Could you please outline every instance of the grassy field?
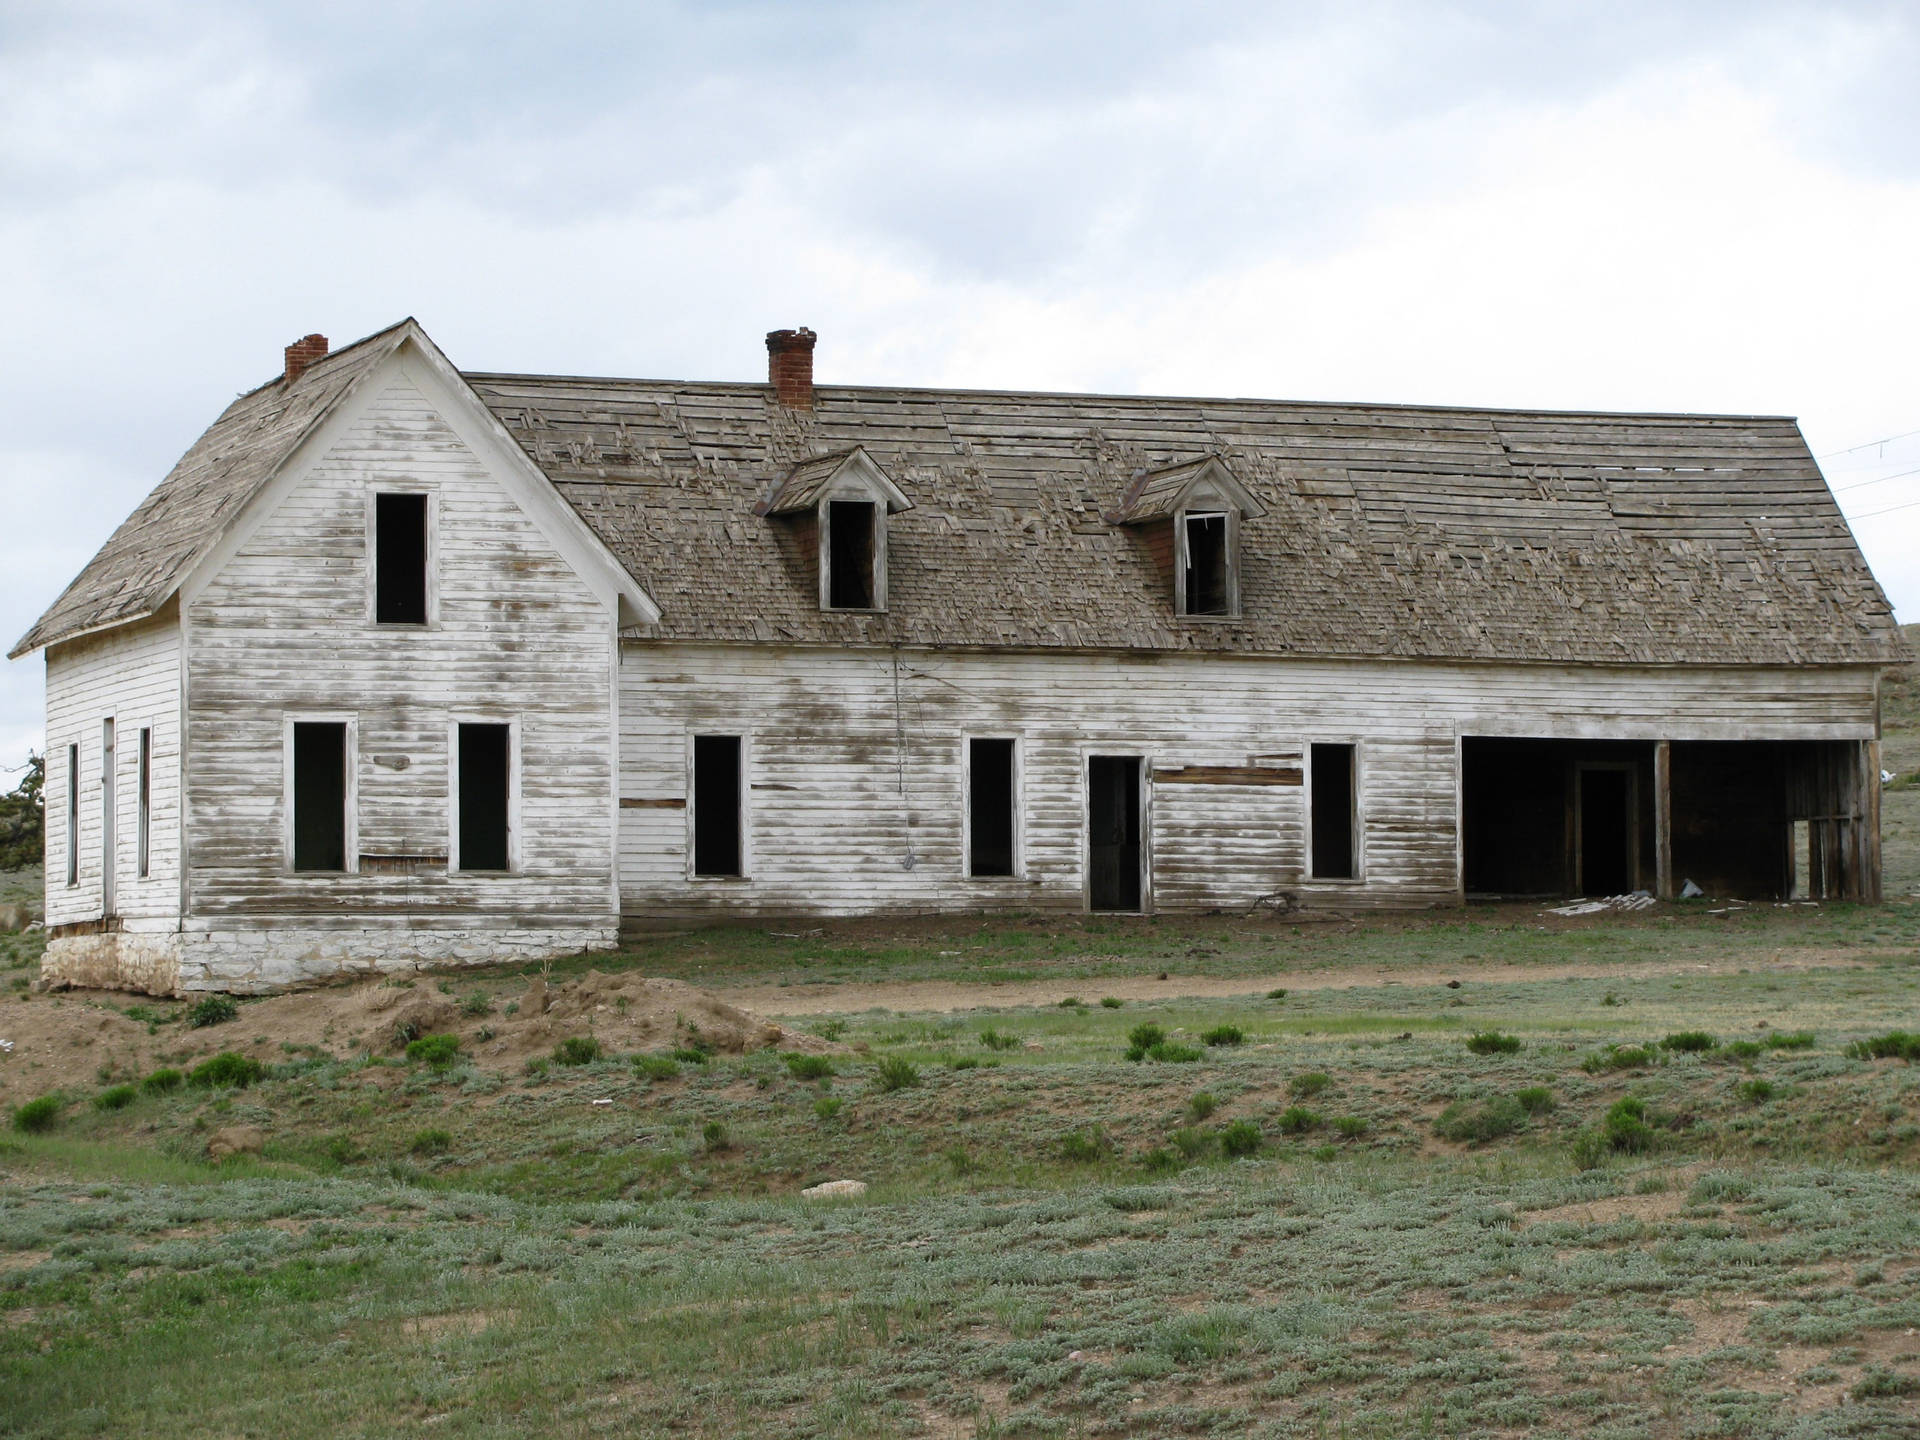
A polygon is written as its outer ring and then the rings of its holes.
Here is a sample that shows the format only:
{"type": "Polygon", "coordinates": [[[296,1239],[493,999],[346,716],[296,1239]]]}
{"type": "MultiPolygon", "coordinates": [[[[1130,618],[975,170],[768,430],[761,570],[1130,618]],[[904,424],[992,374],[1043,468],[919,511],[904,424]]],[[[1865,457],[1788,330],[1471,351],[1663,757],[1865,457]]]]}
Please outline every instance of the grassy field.
{"type": "MultiPolygon", "coordinates": [[[[703,933],[653,939],[616,963],[728,986],[771,1016],[804,992],[810,1010],[788,1022],[839,1045],[831,1056],[544,1057],[510,1070],[254,1045],[272,1062],[251,1086],[119,1092],[135,1075],[78,1071],[63,1084],[49,1129],[0,1138],[0,1433],[12,1435],[1298,1435],[1875,1435],[1920,1433],[1920,1070],[1854,1053],[1856,1042],[1920,1026],[1920,905],[1669,912],[1569,925],[1515,909],[1338,926],[1246,921],[703,933]],[[953,982],[988,975],[1010,988],[997,1008],[931,1009],[953,982]],[[927,1008],[831,1008],[880,977],[927,995],[927,1008]],[[1206,975],[1276,976],[1286,995],[1181,996],[1206,975]],[[211,1163],[209,1139],[253,1126],[260,1152],[211,1163]],[[805,1201],[799,1188],[836,1177],[870,1184],[858,1200],[805,1201]],[[1017,1004],[1049,975],[1083,1003],[1017,1004]],[[1106,985],[1168,994],[1103,1006],[1106,985]]],[[[527,978],[448,979],[475,1011],[516,1003],[527,978]]],[[[268,1001],[217,1027],[247,1050],[268,1001]]],[[[139,1016],[169,1035],[183,1007],[147,1000],[139,1016]]],[[[97,1003],[36,996],[13,1006],[97,1003]]]]}

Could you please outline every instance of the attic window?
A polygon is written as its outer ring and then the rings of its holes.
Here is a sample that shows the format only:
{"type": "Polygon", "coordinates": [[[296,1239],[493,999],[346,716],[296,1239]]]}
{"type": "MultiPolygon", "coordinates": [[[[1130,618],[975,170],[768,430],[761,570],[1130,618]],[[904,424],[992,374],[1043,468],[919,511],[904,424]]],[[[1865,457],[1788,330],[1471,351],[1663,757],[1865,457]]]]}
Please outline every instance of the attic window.
{"type": "Polygon", "coordinates": [[[1232,583],[1229,546],[1230,518],[1226,513],[1188,513],[1182,516],[1183,560],[1182,571],[1183,613],[1195,616],[1225,616],[1232,613],[1232,583]]]}
{"type": "Polygon", "coordinates": [[[872,501],[832,500],[826,504],[824,548],[827,565],[827,608],[837,610],[869,610],[881,608],[877,600],[879,592],[876,537],[877,507],[872,501]]]}
{"type": "Polygon", "coordinates": [[[428,497],[423,494],[379,493],[374,496],[374,620],[381,625],[425,625],[428,620],[428,497]]]}

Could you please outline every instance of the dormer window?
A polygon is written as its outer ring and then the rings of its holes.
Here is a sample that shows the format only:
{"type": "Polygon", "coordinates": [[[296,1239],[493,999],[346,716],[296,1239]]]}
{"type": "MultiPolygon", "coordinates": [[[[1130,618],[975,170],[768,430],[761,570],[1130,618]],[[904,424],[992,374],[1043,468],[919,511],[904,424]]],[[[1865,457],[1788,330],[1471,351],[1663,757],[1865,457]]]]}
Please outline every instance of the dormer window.
{"type": "Polygon", "coordinates": [[[882,610],[880,584],[878,506],[869,500],[830,500],[823,505],[825,524],[821,550],[826,563],[826,608],[837,610],[882,610]]]}
{"type": "Polygon", "coordinates": [[[1118,509],[1108,515],[1108,522],[1135,528],[1171,586],[1174,615],[1194,619],[1231,619],[1241,614],[1240,553],[1241,521],[1264,517],[1265,509],[1217,456],[1138,474],[1118,509]]]}
{"type": "Polygon", "coordinates": [[[1231,512],[1188,512],[1180,515],[1180,533],[1182,541],[1180,613],[1193,616],[1226,616],[1234,613],[1231,536],[1235,528],[1231,512]]]}
{"type": "Polygon", "coordinates": [[[862,447],[797,464],[759,509],[760,514],[790,522],[801,544],[815,551],[818,581],[818,602],[822,611],[875,613],[887,609],[887,557],[889,517],[912,507],[908,499],[862,447]]]}

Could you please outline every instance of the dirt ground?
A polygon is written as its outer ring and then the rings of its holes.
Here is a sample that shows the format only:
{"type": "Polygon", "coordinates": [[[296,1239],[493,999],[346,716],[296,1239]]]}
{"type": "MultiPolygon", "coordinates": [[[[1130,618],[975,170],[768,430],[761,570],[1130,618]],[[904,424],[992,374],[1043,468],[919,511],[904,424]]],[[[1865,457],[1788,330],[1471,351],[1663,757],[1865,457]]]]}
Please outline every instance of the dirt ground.
{"type": "Polygon", "coordinates": [[[576,980],[552,983],[534,978],[519,995],[473,1007],[423,981],[333,987],[244,1002],[233,1021],[194,1029],[181,1017],[187,1007],[118,992],[70,990],[11,1004],[0,1011],[0,1105],[11,1105],[54,1088],[134,1079],[162,1066],[185,1067],[221,1051],[235,1051],[272,1063],[299,1053],[401,1055],[409,1038],[445,1032],[460,1036],[463,1051],[483,1069],[515,1069],[572,1036],[591,1036],[609,1051],[621,1053],[693,1047],[730,1055],[763,1048],[824,1052],[840,1049],[810,1034],[795,1033],[679,980],[590,972],[576,980]]]}
{"type": "Polygon", "coordinates": [[[1265,976],[1115,976],[1102,979],[1009,981],[978,984],[936,981],[770,985],[716,987],[711,993],[728,1004],[778,1017],[834,1013],[852,1014],[875,1009],[917,1014],[1054,1005],[1070,997],[1091,1001],[1108,996],[1131,1001],[1252,997],[1283,987],[1291,993],[1378,987],[1422,988],[1458,981],[1463,984],[1596,978],[1620,980],[1765,971],[1788,973],[1812,969],[1855,968],[1866,962],[1855,956],[1806,951],[1761,968],[1748,956],[1719,962],[1561,965],[1469,964],[1433,969],[1357,965],[1323,973],[1276,973],[1265,976]]]}

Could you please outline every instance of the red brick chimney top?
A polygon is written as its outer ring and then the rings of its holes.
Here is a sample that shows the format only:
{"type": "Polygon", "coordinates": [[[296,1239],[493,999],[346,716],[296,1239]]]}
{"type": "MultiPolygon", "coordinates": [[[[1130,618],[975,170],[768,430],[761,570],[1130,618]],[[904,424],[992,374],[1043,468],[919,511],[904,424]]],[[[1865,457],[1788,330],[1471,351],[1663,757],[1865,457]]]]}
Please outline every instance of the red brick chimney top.
{"type": "Polygon", "coordinates": [[[813,353],[817,338],[815,332],[803,327],[769,332],[766,336],[769,359],[769,379],[781,404],[795,409],[811,409],[813,405],[813,353]]]}
{"type": "Polygon", "coordinates": [[[326,357],[329,352],[329,341],[323,334],[309,334],[285,347],[285,380],[290,383],[296,380],[305,369],[313,363],[326,357]]]}

